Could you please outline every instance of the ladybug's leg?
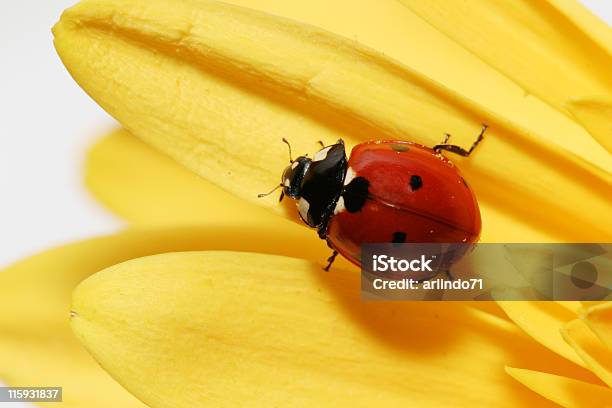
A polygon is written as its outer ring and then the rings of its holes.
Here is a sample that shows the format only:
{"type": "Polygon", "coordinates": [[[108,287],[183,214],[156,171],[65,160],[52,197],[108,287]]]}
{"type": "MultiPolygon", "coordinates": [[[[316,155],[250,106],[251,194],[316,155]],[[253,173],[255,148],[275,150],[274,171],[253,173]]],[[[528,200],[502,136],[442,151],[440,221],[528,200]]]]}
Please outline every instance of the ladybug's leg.
{"type": "Polygon", "coordinates": [[[327,259],[328,263],[328,265],[324,268],[323,269],[327,272],[328,272],[330,268],[338,254],[339,253],[335,250],[334,250],[331,256],[327,259]]]}
{"type": "Polygon", "coordinates": [[[484,138],[484,134],[489,126],[484,123],[482,129],[477,139],[472,145],[468,151],[459,146],[455,145],[447,144],[450,137],[447,133],[445,139],[442,144],[437,145],[433,147],[433,150],[439,153],[440,151],[445,150],[462,156],[467,157],[473,152],[476,147],[484,138]]]}

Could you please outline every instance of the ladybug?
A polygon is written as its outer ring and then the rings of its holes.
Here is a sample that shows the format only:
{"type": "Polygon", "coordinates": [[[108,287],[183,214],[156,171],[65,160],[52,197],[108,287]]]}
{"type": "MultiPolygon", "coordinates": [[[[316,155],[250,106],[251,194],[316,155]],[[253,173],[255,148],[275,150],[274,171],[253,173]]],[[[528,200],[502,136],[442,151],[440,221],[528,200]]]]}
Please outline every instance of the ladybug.
{"type": "Polygon", "coordinates": [[[481,229],[481,217],[476,197],[456,166],[441,151],[448,151],[465,157],[469,156],[483,139],[487,125],[483,125],[481,132],[469,150],[448,143],[450,135],[440,144],[432,148],[412,142],[380,140],[357,144],[347,159],[344,142],[340,139],[335,145],[323,146],[312,158],[301,156],[293,160],[289,143],[283,139],[289,147],[290,165],[282,172],[280,201],[286,196],[297,201],[297,206],[300,217],[309,227],[316,228],[320,238],[325,240],[333,251],[324,270],[328,270],[339,253],[357,266],[361,264],[361,245],[369,243],[473,243],[478,240],[481,229]]]}

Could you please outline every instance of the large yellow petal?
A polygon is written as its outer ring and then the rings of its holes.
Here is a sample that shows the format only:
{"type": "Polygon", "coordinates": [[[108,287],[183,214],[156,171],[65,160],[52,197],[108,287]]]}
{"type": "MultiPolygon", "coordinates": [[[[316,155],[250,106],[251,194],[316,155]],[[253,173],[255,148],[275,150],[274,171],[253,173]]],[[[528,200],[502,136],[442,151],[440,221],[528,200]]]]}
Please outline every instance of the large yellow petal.
{"type": "Polygon", "coordinates": [[[563,337],[582,359],[591,370],[609,386],[612,386],[612,355],[605,345],[601,342],[585,323],[581,319],[576,319],[566,324],[561,330],[563,337]]]}
{"type": "Polygon", "coordinates": [[[289,136],[298,152],[313,151],[317,138],[329,142],[343,135],[349,144],[374,137],[407,137],[430,145],[439,141],[438,135],[448,130],[469,140],[484,121],[492,126],[488,139],[469,161],[457,160],[481,197],[536,225],[574,240],[605,239],[611,232],[602,226],[610,223],[610,174],[547,142],[510,118],[504,117],[445,87],[407,66],[401,66],[381,54],[330,33],[295,22],[210,1],[190,2],[141,1],[89,0],[66,12],[54,31],[56,48],[77,82],[128,129],[209,180],[242,197],[282,212],[273,198],[257,201],[256,195],[265,186],[277,184],[280,170],[286,163],[286,150],[278,139],[289,136]]]}
{"type": "MultiPolygon", "coordinates": [[[[68,322],[71,292],[81,280],[102,269],[131,258],[169,251],[212,249],[252,250],[268,253],[276,253],[324,261],[328,251],[323,242],[318,243],[303,239],[303,230],[280,218],[278,223],[267,228],[242,228],[238,227],[178,228],[127,231],[117,235],[89,240],[51,250],[19,262],[0,272],[0,379],[11,385],[60,385],[64,387],[64,405],[72,407],[134,407],[143,405],[128,394],[109,377],[82,348],[71,333],[68,322]]],[[[339,260],[338,266],[351,267],[339,260]]]]}
{"type": "MultiPolygon", "coordinates": [[[[585,158],[609,169],[612,163],[608,154],[596,144],[588,134],[567,116],[538,99],[526,94],[525,89],[455,41],[445,35],[419,16],[396,0],[361,0],[356,8],[353,0],[313,0],[306,2],[290,2],[282,0],[230,0],[229,3],[250,7],[317,26],[356,41],[379,51],[458,94],[486,105],[487,110],[517,122],[549,143],[565,146],[585,158]]],[[[596,24],[586,18],[583,25],[593,32],[596,24]]],[[[584,11],[580,6],[566,14],[576,15],[584,11]]],[[[456,135],[464,143],[470,143],[468,135],[456,135]]],[[[603,35],[609,28],[604,25],[603,35]]],[[[601,26],[601,21],[592,19],[601,26]]],[[[563,4],[573,5],[571,1],[563,4]]],[[[500,43],[500,47],[508,46],[500,43]]]]}
{"type": "MultiPolygon", "coordinates": [[[[424,3],[417,0],[400,0],[404,5],[488,64],[498,70],[523,88],[526,96],[533,95],[563,113],[574,118],[609,151],[612,134],[612,116],[597,108],[593,109],[589,100],[605,94],[608,100],[612,97],[612,82],[609,73],[612,62],[612,31],[609,26],[594,16],[576,0],[549,0],[536,3],[524,0],[506,1],[477,0],[450,3],[438,0],[424,3]]],[[[569,146],[573,147],[577,144],[567,140],[569,146]]],[[[561,138],[565,140],[565,135],[557,135],[561,138]]]]}
{"type": "MultiPolygon", "coordinates": [[[[523,0],[505,0],[501,1],[475,0],[449,3],[441,0],[424,2],[417,0],[400,0],[404,5],[487,63],[523,87],[526,94],[534,95],[560,111],[568,114],[567,103],[573,100],[603,95],[612,95],[612,80],[609,73],[612,62],[612,29],[592,15],[575,0],[550,0],[538,2],[523,0]]],[[[608,131],[604,134],[601,129],[586,125],[586,129],[601,140],[609,139],[612,119],[607,117],[608,131]]]]}
{"type": "Polygon", "coordinates": [[[521,383],[535,392],[551,400],[564,407],[571,408],[584,408],[607,407],[612,406],[612,391],[608,387],[587,383],[570,378],[555,375],[542,372],[510,367],[506,367],[506,372],[521,383]]]}
{"type": "Polygon", "coordinates": [[[0,300],[7,309],[20,312],[0,314],[0,321],[9,324],[21,324],[25,314],[35,317],[36,323],[25,322],[36,331],[38,323],[46,326],[61,325],[64,320],[63,315],[58,315],[58,310],[67,308],[71,291],[82,279],[94,272],[119,262],[136,257],[168,251],[204,249],[226,249],[279,254],[313,260],[320,259],[322,265],[329,251],[324,242],[305,239],[309,231],[279,219],[279,223],[260,228],[249,228],[225,226],[221,228],[213,224],[199,227],[171,227],[156,229],[135,229],[112,236],[89,240],[52,250],[17,263],[4,270],[0,275],[0,300]]]}
{"type": "Polygon", "coordinates": [[[560,332],[563,325],[577,317],[577,315],[573,312],[555,302],[541,301],[500,301],[498,303],[508,316],[512,320],[528,334],[546,347],[573,362],[580,365],[584,365],[584,363],[572,348],[563,339],[560,332]]]}
{"type": "Polygon", "coordinates": [[[279,406],[333,406],[348,404],[362,406],[408,404],[418,406],[547,406],[534,394],[520,390],[504,379],[503,365],[509,361],[535,366],[551,365],[562,372],[573,373],[590,380],[594,378],[560,357],[542,348],[511,325],[492,324],[464,303],[454,303],[446,307],[437,302],[361,302],[359,275],[338,269],[328,274],[310,262],[284,257],[244,253],[207,251],[201,252],[167,254],[133,260],[110,268],[85,280],[74,292],[72,325],[78,337],[104,368],[129,390],[152,407],[190,407],[208,404],[219,406],[236,406],[248,401],[252,405],[279,406]]]}

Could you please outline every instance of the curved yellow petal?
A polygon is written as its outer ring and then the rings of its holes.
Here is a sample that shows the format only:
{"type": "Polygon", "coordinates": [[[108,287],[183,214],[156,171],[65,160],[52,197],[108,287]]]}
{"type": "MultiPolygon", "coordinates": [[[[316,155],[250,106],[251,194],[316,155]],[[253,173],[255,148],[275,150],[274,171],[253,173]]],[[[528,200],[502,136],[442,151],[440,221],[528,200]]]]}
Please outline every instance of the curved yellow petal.
{"type": "Polygon", "coordinates": [[[567,102],[567,108],[573,115],[579,123],[580,123],[598,140],[600,144],[608,150],[608,152],[612,152],[612,95],[605,97],[596,97],[576,99],[567,102]]]}
{"type": "Polygon", "coordinates": [[[506,367],[506,372],[515,379],[533,391],[566,408],[582,408],[607,407],[612,406],[612,392],[609,388],[580,381],[574,379],[542,372],[510,367],[506,367]]]}
{"type": "Polygon", "coordinates": [[[169,6],[164,0],[87,0],[66,12],[54,30],[57,51],[75,79],[98,103],[138,136],[211,181],[240,196],[283,213],[273,197],[257,201],[256,193],[278,182],[279,172],[286,164],[286,149],[278,140],[283,136],[292,139],[296,153],[313,151],[317,139],[329,142],[343,136],[350,145],[365,139],[390,137],[411,139],[431,145],[439,141],[439,135],[448,130],[463,137],[467,145],[484,120],[491,126],[488,138],[470,160],[457,160],[480,197],[527,221],[572,240],[606,239],[611,233],[605,226],[611,211],[609,188],[612,179],[608,170],[595,167],[571,153],[543,140],[511,118],[504,117],[432,80],[408,66],[403,66],[379,53],[331,33],[285,19],[211,1],[178,1],[169,6]],[[559,223],[559,219],[573,219],[577,222],[559,223]],[[234,27],[230,36],[225,28],[234,27]]]}
{"type": "Polygon", "coordinates": [[[509,360],[526,364],[551,364],[565,372],[572,372],[572,364],[543,349],[518,330],[495,323],[491,324],[463,303],[415,302],[361,302],[359,275],[338,269],[328,274],[310,262],[285,257],[248,253],[207,251],[166,254],[132,260],[107,269],[83,281],[74,292],[72,326],[78,337],[104,368],[132,393],[152,407],[190,407],[202,405],[235,406],[245,401],[258,406],[335,406],[349,404],[359,406],[417,405],[421,407],[493,405],[503,407],[534,406],[542,401],[504,380],[503,365],[509,360]]]}
{"type": "MultiPolygon", "coordinates": [[[[265,228],[225,227],[221,229],[215,227],[140,229],[123,232],[116,235],[88,240],[53,249],[19,262],[0,272],[0,380],[11,385],[60,385],[64,387],[64,401],[67,406],[90,408],[127,407],[139,407],[143,406],[113,381],[80,346],[70,331],[68,320],[71,292],[81,280],[98,271],[117,263],[137,257],[170,251],[209,249],[253,250],[321,260],[322,265],[329,252],[324,243],[305,239],[303,230],[281,219],[265,228]]],[[[337,266],[351,267],[339,259],[337,266]]]]}
{"type": "MultiPolygon", "coordinates": [[[[591,101],[599,95],[612,96],[612,82],[607,73],[612,62],[612,31],[608,25],[594,16],[576,0],[548,0],[537,4],[518,0],[502,2],[478,1],[449,3],[437,0],[425,3],[414,0],[401,0],[408,8],[488,64],[501,72],[524,89],[525,96],[533,95],[577,121],[610,152],[612,121],[610,114],[605,115],[610,105],[594,107],[591,101]]],[[[590,144],[585,140],[567,139],[567,127],[555,136],[563,139],[567,146],[589,154],[581,146],[590,144]]]]}
{"type": "Polygon", "coordinates": [[[566,341],[577,353],[591,370],[609,386],[612,386],[612,355],[609,350],[596,336],[582,320],[576,319],[566,324],[561,330],[562,336],[566,341]]]}
{"type": "MultiPolygon", "coordinates": [[[[212,183],[190,171],[168,157],[152,149],[123,129],[119,129],[100,139],[90,150],[87,156],[85,178],[87,187],[102,203],[115,213],[136,225],[194,225],[204,223],[211,223],[230,226],[257,226],[265,228],[266,223],[278,223],[280,218],[259,206],[251,204],[221,189],[212,183]]],[[[262,186],[263,191],[273,186],[262,186]]],[[[287,214],[297,214],[295,209],[287,214]]],[[[292,203],[284,202],[293,207],[292,203]]]]}
{"type": "MultiPolygon", "coordinates": [[[[381,52],[406,66],[459,94],[486,105],[487,110],[517,122],[547,142],[567,147],[576,153],[592,162],[609,169],[611,164],[610,156],[572,119],[538,99],[526,94],[525,89],[455,41],[441,32],[396,0],[361,0],[356,8],[353,0],[313,0],[306,2],[290,2],[282,0],[230,0],[229,3],[245,6],[317,26],[351,39],[381,52]],[[335,16],[342,15],[341,19],[335,16]]],[[[592,33],[597,22],[609,30],[601,21],[585,19],[584,24],[592,33]]],[[[565,12],[573,16],[585,11],[582,7],[565,12]]],[[[464,143],[471,142],[465,135],[453,134],[464,143]]],[[[571,6],[574,2],[564,2],[562,6],[571,6]]],[[[501,49],[506,45],[499,44],[501,49]]]]}
{"type": "Polygon", "coordinates": [[[584,363],[572,348],[562,338],[560,331],[563,325],[577,317],[575,313],[569,311],[555,302],[541,301],[500,301],[498,303],[512,321],[514,322],[533,338],[551,350],[579,365],[583,366],[584,363]]]}
{"type": "Polygon", "coordinates": [[[612,91],[612,79],[609,74],[609,68],[612,63],[612,29],[585,11],[575,0],[530,2],[520,0],[504,1],[473,0],[466,2],[454,2],[450,4],[442,0],[424,2],[416,0],[399,0],[407,7],[487,63],[523,87],[526,93],[532,94],[545,101],[555,108],[565,112],[565,103],[571,99],[596,95],[610,95],[612,91]]]}
{"type": "Polygon", "coordinates": [[[612,302],[608,301],[609,302],[602,302],[594,306],[585,308],[581,316],[593,331],[608,348],[608,349],[612,350],[612,302]]]}
{"type": "MultiPolygon", "coordinates": [[[[116,263],[136,257],[171,251],[206,249],[224,249],[279,254],[313,260],[321,259],[321,265],[329,254],[329,250],[323,241],[310,240],[310,231],[280,219],[278,223],[259,228],[248,228],[236,226],[219,226],[212,224],[196,227],[137,228],[114,235],[79,242],[48,251],[19,262],[5,269],[0,275],[0,300],[5,307],[20,312],[0,314],[0,321],[4,324],[20,324],[26,314],[35,317],[37,324],[25,322],[36,331],[38,324],[61,325],[65,317],[57,313],[59,309],[67,310],[70,292],[82,279],[97,271],[116,263]]],[[[341,265],[349,266],[344,260],[338,259],[341,265]]]]}

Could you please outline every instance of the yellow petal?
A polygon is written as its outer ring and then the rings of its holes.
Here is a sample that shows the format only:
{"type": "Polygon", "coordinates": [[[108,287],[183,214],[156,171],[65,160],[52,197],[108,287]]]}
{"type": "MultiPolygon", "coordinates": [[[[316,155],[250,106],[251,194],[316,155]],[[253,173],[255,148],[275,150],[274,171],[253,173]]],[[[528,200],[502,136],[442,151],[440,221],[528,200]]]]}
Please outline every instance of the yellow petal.
{"type": "Polygon", "coordinates": [[[508,361],[553,365],[563,372],[572,372],[573,365],[545,350],[515,328],[490,323],[463,303],[415,302],[361,302],[359,275],[338,269],[328,274],[310,262],[285,257],[246,253],[206,251],[202,252],[166,254],[133,260],[107,269],[83,281],[73,294],[73,328],[80,340],[106,370],[132,393],[152,407],[190,407],[211,404],[218,406],[237,406],[245,401],[258,406],[335,406],[349,404],[359,406],[392,406],[407,404],[423,407],[456,406],[534,406],[542,400],[504,380],[503,364],[508,361]]]}
{"type": "Polygon", "coordinates": [[[573,362],[580,365],[584,365],[584,363],[572,348],[563,339],[560,333],[561,327],[568,322],[576,318],[576,314],[559,305],[555,302],[539,301],[500,301],[498,303],[508,316],[512,320],[528,334],[546,347],[573,362]]]}
{"type": "Polygon", "coordinates": [[[594,306],[585,309],[582,317],[592,330],[609,349],[612,350],[612,302],[608,301],[609,302],[603,302],[594,306]]]}
{"type": "MultiPolygon", "coordinates": [[[[222,230],[214,228],[174,228],[133,230],[111,236],[75,243],[48,251],[19,262],[0,272],[0,379],[10,385],[60,385],[64,387],[65,406],[84,407],[138,407],[143,406],[113,381],[80,346],[69,329],[70,294],[79,282],[91,274],[114,264],[136,257],[170,251],[226,248],[236,250],[252,250],[318,259],[323,263],[329,251],[323,242],[315,242],[304,239],[303,230],[281,219],[267,228],[252,229],[237,227],[227,227],[222,230]]],[[[338,264],[350,268],[342,259],[338,264]]]]}
{"type": "Polygon", "coordinates": [[[575,99],[568,102],[567,109],[573,114],[577,121],[581,123],[599,142],[604,147],[610,152],[612,152],[612,97],[608,97],[575,99]]]}
{"type": "MultiPolygon", "coordinates": [[[[306,2],[275,0],[230,0],[229,3],[245,6],[317,26],[351,39],[377,50],[436,82],[444,85],[452,93],[463,95],[473,101],[483,103],[488,111],[517,122],[526,129],[549,143],[567,147],[585,159],[609,169],[612,164],[610,157],[580,126],[569,117],[538,99],[528,95],[522,87],[453,40],[442,33],[397,0],[360,0],[359,7],[354,7],[354,0],[313,0],[306,2]]],[[[584,19],[584,24],[592,32],[597,23],[610,30],[598,19],[584,19]]],[[[453,134],[463,143],[470,143],[468,135],[453,134]]],[[[566,14],[576,15],[585,10],[577,6],[577,10],[566,11],[566,14]]],[[[574,2],[564,2],[561,6],[571,6],[574,2]]]]}
{"type": "Polygon", "coordinates": [[[0,314],[0,320],[5,324],[21,324],[22,322],[36,330],[36,324],[53,325],[63,325],[65,316],[57,310],[68,310],[69,301],[68,297],[74,287],[84,278],[97,271],[116,263],[136,257],[163,252],[172,251],[202,249],[228,249],[240,251],[254,251],[323,261],[328,255],[329,250],[323,241],[308,240],[309,231],[279,219],[278,223],[269,225],[267,229],[234,227],[225,227],[221,229],[213,225],[198,227],[171,227],[155,229],[133,229],[116,235],[89,240],[57,248],[17,263],[4,270],[0,275],[0,300],[6,307],[20,312],[0,314]],[[35,317],[37,324],[28,321],[23,321],[24,314],[35,317]]]}
{"type": "Polygon", "coordinates": [[[449,3],[442,0],[424,2],[416,0],[399,0],[407,7],[438,29],[523,87],[526,93],[535,95],[557,109],[565,112],[565,103],[571,99],[596,95],[609,95],[612,91],[612,79],[609,74],[609,68],[612,61],[612,30],[585,10],[574,0],[550,0],[539,2],[517,1],[497,1],[477,0],[449,3]],[[583,22],[577,26],[577,20],[583,22]]]}
{"type": "Polygon", "coordinates": [[[591,370],[609,386],[612,386],[612,355],[605,345],[601,342],[585,323],[581,319],[576,319],[566,324],[561,330],[563,337],[566,341],[577,353],[591,370]]]}
{"type": "Polygon", "coordinates": [[[612,406],[612,392],[609,388],[584,382],[569,378],[541,372],[518,368],[506,367],[506,372],[518,381],[535,392],[551,400],[564,407],[571,408],[583,408],[606,407],[612,406]]]}
{"type": "MultiPolygon", "coordinates": [[[[122,128],[101,139],[91,148],[87,156],[86,167],[86,183],[91,192],[105,205],[115,213],[135,224],[190,225],[205,223],[230,226],[251,226],[263,228],[269,223],[279,223],[279,218],[259,206],[251,204],[229,193],[186,169],[175,161],[149,147],[122,128]]],[[[263,191],[273,186],[262,186],[263,191]]],[[[295,210],[287,214],[298,214],[295,210]]]]}
{"type": "Polygon", "coordinates": [[[368,138],[409,138],[432,146],[446,130],[469,140],[484,120],[491,125],[491,132],[479,152],[468,161],[457,160],[480,197],[533,224],[573,240],[605,239],[611,232],[603,227],[612,215],[609,190],[610,174],[535,136],[510,118],[502,117],[406,66],[401,66],[381,54],[333,34],[292,21],[215,2],[176,1],[170,6],[163,0],[88,0],[66,12],[54,31],[56,48],[74,78],[97,102],[135,134],[209,180],[242,197],[282,212],[273,198],[257,201],[256,194],[276,183],[288,156],[279,138],[290,137],[297,153],[314,151],[316,139],[330,142],[342,135],[350,145],[368,138]],[[577,222],[558,222],[570,218],[577,222]]]}

